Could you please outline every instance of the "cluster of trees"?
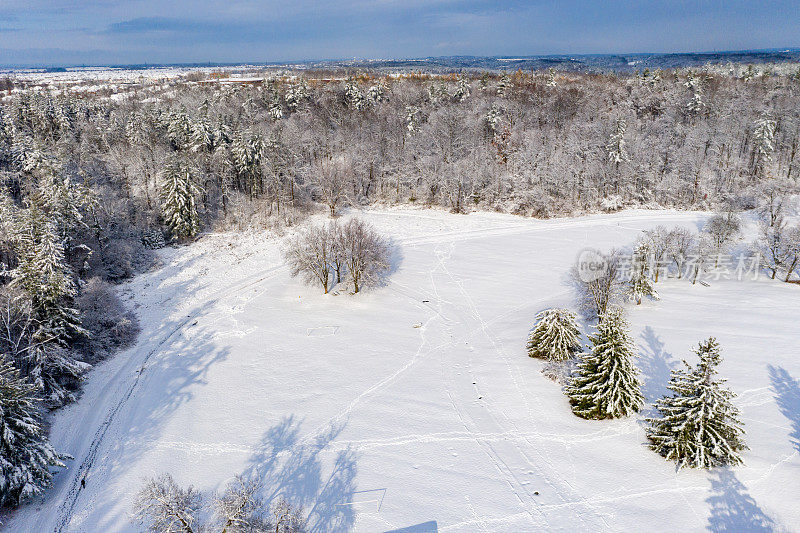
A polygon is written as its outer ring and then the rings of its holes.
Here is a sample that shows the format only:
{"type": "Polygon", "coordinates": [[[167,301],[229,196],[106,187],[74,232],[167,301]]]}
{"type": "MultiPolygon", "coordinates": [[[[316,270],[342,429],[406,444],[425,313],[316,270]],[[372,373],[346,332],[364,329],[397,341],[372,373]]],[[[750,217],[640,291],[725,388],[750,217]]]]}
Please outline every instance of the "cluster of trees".
{"type": "Polygon", "coordinates": [[[325,204],[333,213],[341,205],[414,202],[443,206],[458,212],[478,207],[535,216],[549,216],[638,205],[707,209],[733,200],[752,208],[763,185],[780,182],[795,191],[800,161],[800,95],[796,76],[785,74],[745,76],[710,68],[641,73],[637,75],[518,72],[501,76],[488,74],[381,76],[370,73],[337,72],[269,77],[260,85],[214,84],[180,79],[158,86],[126,91],[125,98],[23,90],[0,106],[0,165],[11,188],[27,186],[32,172],[44,167],[70,168],[114,198],[117,217],[134,220],[139,231],[161,224],[183,239],[218,223],[231,226],[294,221],[316,203],[325,204]]]}
{"type": "Polygon", "coordinates": [[[382,237],[368,224],[356,218],[352,218],[343,224],[334,219],[325,225],[310,225],[288,240],[284,248],[284,255],[293,276],[301,276],[306,282],[321,285],[326,295],[334,285],[345,283],[352,286],[353,293],[357,293],[366,286],[378,282],[380,278],[390,267],[390,247],[388,241],[382,237]]]}
{"type": "Polygon", "coordinates": [[[60,146],[61,139],[75,136],[78,110],[67,103],[56,104],[38,95],[19,96],[21,104],[11,115],[5,106],[0,111],[0,370],[0,506],[13,506],[41,492],[51,480],[51,468],[61,466],[64,456],[54,451],[43,428],[43,417],[47,409],[55,409],[75,399],[83,375],[95,362],[132,341],[137,332],[136,322],[108,285],[127,277],[149,260],[139,238],[130,239],[128,230],[121,230],[101,199],[109,199],[100,184],[90,185],[80,168],[59,157],[63,154],[38,149],[41,138],[60,146]]]}
{"type": "Polygon", "coordinates": [[[306,531],[302,508],[295,507],[285,499],[279,498],[269,504],[261,496],[262,486],[258,480],[236,476],[221,494],[215,494],[208,498],[190,486],[186,488],[180,487],[168,473],[148,481],[138,493],[135,504],[135,515],[144,526],[156,533],[194,533],[216,531],[224,533],[302,533],[306,531]]]}
{"type": "Polygon", "coordinates": [[[632,253],[626,254],[616,249],[606,253],[592,251],[589,257],[603,266],[595,275],[587,278],[581,270],[581,257],[571,271],[570,277],[577,290],[579,307],[588,318],[603,317],[609,308],[627,299],[639,304],[646,298],[658,299],[657,283],[668,276],[690,280],[693,285],[705,277],[756,277],[763,269],[774,279],[779,272],[783,274],[783,279],[788,282],[800,266],[800,225],[790,225],[786,213],[791,202],[789,197],[782,197],[771,204],[766,203],[758,210],[760,231],[757,239],[748,246],[741,247],[737,254],[732,253],[742,234],[742,222],[740,216],[731,211],[712,215],[698,234],[683,226],[668,228],[661,225],[644,232],[632,247],[632,253]]]}
{"type": "Polygon", "coordinates": [[[800,267],[800,224],[796,223],[792,224],[789,217],[796,213],[796,203],[793,197],[788,194],[785,187],[778,184],[771,184],[764,189],[763,199],[757,210],[759,221],[759,231],[757,240],[752,245],[755,252],[761,257],[764,264],[769,271],[772,279],[782,272],[784,281],[790,281],[792,274],[798,271],[800,267]]]}
{"type": "MultiPolygon", "coordinates": [[[[740,453],[747,449],[738,410],[733,403],[736,394],[723,386],[725,381],[717,377],[717,368],[721,361],[719,344],[714,338],[700,343],[696,352],[700,360],[694,367],[684,361],[685,368],[672,371],[668,387],[672,394],[657,401],[655,405],[658,415],[647,419],[647,435],[651,448],[666,458],[675,461],[680,469],[686,466],[704,468],[742,463],[740,453]]],[[[576,415],[588,419],[604,419],[630,416],[639,411],[645,403],[638,371],[635,364],[636,350],[622,311],[619,307],[610,307],[595,327],[596,333],[590,336],[591,350],[579,354],[579,328],[573,313],[563,309],[546,310],[538,315],[538,321],[529,338],[529,355],[553,361],[568,361],[577,353],[577,367],[568,379],[565,392],[576,415]]]]}

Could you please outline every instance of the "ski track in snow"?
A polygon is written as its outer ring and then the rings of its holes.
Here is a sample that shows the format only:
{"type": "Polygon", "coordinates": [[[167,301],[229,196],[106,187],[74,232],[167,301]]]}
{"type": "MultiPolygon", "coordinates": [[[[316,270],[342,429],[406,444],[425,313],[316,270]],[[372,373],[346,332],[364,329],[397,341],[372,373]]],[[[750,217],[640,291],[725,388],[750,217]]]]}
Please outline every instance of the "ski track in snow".
{"type": "MultiPolygon", "coordinates": [[[[68,526],[81,491],[81,480],[87,476],[93,465],[99,448],[102,443],[118,412],[132,397],[149,360],[160,351],[171,339],[199,316],[200,312],[198,311],[190,314],[171,330],[151,349],[136,364],[140,369],[133,380],[116,401],[112,401],[112,406],[105,418],[96,431],[87,451],[69,483],[69,488],[64,500],[57,509],[54,532],[60,533],[68,526]]],[[[228,296],[239,292],[273,277],[286,267],[280,266],[269,270],[266,274],[261,272],[254,281],[249,278],[218,291],[210,298],[209,303],[216,303],[223,295],[228,296]]],[[[114,376],[115,380],[121,376],[130,373],[130,365],[126,365],[114,376]]]]}
{"type": "MultiPolygon", "coordinates": [[[[577,444],[599,442],[639,430],[634,423],[575,434],[554,432],[543,429],[559,425],[539,395],[530,393],[529,379],[518,360],[509,354],[493,327],[504,319],[518,313],[539,310],[567,297],[568,289],[509,308],[488,320],[483,317],[465,282],[448,268],[458,244],[469,240],[528,233],[533,234],[577,227],[608,227],[639,233],[636,222],[656,223],[681,219],[681,213],[662,212],[588,218],[532,223],[524,221],[475,229],[442,231],[397,239],[396,244],[409,247],[432,246],[433,267],[425,274],[431,289],[412,288],[390,278],[386,288],[430,314],[419,326],[419,343],[415,352],[399,366],[360,391],[341,410],[276,455],[285,458],[324,435],[332,427],[346,423],[365,401],[390,387],[421,362],[438,356],[442,381],[452,415],[463,430],[401,435],[392,438],[335,440],[320,453],[331,454],[353,448],[360,451],[415,445],[474,443],[514,497],[519,511],[501,516],[483,516],[468,495],[464,496],[469,515],[462,521],[440,525],[439,530],[538,530],[552,525],[551,518],[569,510],[575,530],[614,531],[614,516],[609,504],[664,494],[678,494],[702,523],[688,494],[707,492],[707,487],[655,484],[649,489],[632,491],[625,487],[586,497],[560,472],[551,453],[560,446],[559,455],[566,455],[574,473],[583,467],[573,461],[569,448],[577,444]],[[482,344],[495,354],[507,374],[508,392],[526,411],[527,428],[522,429],[482,386],[480,362],[475,359],[473,344],[482,344]],[[542,495],[534,494],[530,483],[519,478],[523,470],[535,475],[542,495]],[[443,341],[428,338],[435,325],[443,341]]],[[[60,533],[69,529],[82,495],[80,484],[96,464],[102,444],[115,434],[115,420],[122,409],[136,402],[140,382],[149,361],[169,348],[203,313],[216,306],[234,324],[225,335],[248,335],[235,318],[248,303],[267,290],[266,284],[284,272],[285,266],[276,266],[209,293],[195,292],[194,310],[154,341],[142,337],[125,362],[110,378],[101,396],[95,399],[95,410],[106,412],[94,430],[93,438],[68,468],[58,474],[59,480],[47,494],[40,513],[54,512],[48,529],[60,533]]],[[[224,442],[213,444],[185,441],[156,440],[150,443],[154,448],[181,449],[204,455],[255,452],[253,448],[224,442]]],[[[758,406],[774,401],[774,392],[769,386],[740,391],[739,406],[758,406]]],[[[774,463],[757,478],[745,480],[750,486],[765,482],[780,465],[797,460],[797,450],[774,463]]],[[[307,336],[335,335],[339,326],[308,327],[307,336]]],[[[414,213],[397,213],[369,212],[374,216],[402,216],[439,221],[443,219],[414,213]]],[[[366,515],[382,522],[387,527],[396,527],[377,512],[364,511],[366,515]]],[[[791,426],[771,426],[789,431],[791,426]]]]}

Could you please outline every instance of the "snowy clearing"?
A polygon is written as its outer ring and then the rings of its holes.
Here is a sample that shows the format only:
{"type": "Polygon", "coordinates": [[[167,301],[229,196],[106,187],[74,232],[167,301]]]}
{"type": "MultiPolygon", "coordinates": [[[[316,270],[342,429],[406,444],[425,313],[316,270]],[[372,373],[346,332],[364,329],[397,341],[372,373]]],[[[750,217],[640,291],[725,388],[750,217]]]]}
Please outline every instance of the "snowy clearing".
{"type": "Polygon", "coordinates": [[[162,251],[162,268],[138,277],[120,288],[143,325],[138,344],[91,371],[81,400],[57,413],[50,437],[55,447],[75,456],[43,499],[21,509],[8,526],[10,531],[137,531],[142,528],[130,521],[132,498],[146,477],[169,471],[178,482],[209,491],[222,488],[237,472],[262,475],[269,495],[281,493],[305,507],[310,531],[509,531],[637,531],[668,523],[671,530],[747,530],[757,519],[788,530],[800,526],[800,362],[797,352],[800,286],[772,281],[712,281],[708,287],[673,279],[658,283],[661,300],[628,307],[648,404],[665,393],[669,373],[703,339],[716,335],[723,348],[722,374],[737,394],[750,448],[743,467],[723,471],[679,471],[646,447],[642,421],[648,410],[630,419],[591,422],[574,417],[559,386],[541,375],[542,362],[526,357],[525,340],[536,312],[551,306],[572,306],[572,292],[563,279],[581,248],[630,245],[641,230],[660,224],[696,227],[708,215],[673,211],[641,211],[542,221],[488,213],[455,215],[429,210],[372,210],[359,214],[395,240],[401,256],[386,285],[356,296],[325,294],[290,277],[279,256],[280,240],[260,235],[210,235],[187,247],[162,251]]]}

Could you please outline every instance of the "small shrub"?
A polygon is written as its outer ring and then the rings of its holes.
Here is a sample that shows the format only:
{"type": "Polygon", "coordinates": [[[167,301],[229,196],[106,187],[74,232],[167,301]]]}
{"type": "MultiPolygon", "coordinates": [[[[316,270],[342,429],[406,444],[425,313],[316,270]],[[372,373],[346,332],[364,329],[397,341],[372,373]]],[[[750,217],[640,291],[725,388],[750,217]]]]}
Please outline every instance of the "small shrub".
{"type": "Polygon", "coordinates": [[[83,342],[89,353],[95,360],[100,359],[110,352],[129,345],[134,341],[139,331],[138,324],[134,314],[126,309],[109,284],[96,277],[89,280],[84,286],[81,295],[75,300],[83,316],[83,327],[89,331],[89,336],[83,342]]]}

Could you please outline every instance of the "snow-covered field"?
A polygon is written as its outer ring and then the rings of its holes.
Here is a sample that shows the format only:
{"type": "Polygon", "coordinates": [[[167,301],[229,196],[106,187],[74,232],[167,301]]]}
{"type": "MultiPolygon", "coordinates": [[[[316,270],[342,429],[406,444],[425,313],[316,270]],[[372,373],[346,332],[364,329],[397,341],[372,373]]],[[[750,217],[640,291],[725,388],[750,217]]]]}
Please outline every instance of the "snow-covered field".
{"type": "Polygon", "coordinates": [[[452,215],[438,211],[384,210],[359,214],[395,240],[400,256],[386,286],[358,295],[325,295],[290,278],[279,256],[280,240],[262,235],[211,235],[188,247],[162,251],[163,267],[121,287],[140,318],[143,330],[136,346],[92,370],[82,400],[57,414],[51,434],[56,447],[75,456],[44,499],[22,509],[9,525],[12,531],[136,531],[142,528],[130,522],[131,500],[145,478],[168,471],[180,482],[208,491],[220,489],[238,472],[262,476],[269,496],[279,492],[305,507],[310,531],[510,531],[752,530],[757,522],[779,529],[800,529],[800,368],[798,324],[800,286],[765,280],[712,282],[708,287],[671,279],[658,283],[662,300],[628,308],[649,403],[664,393],[670,370],[702,339],[714,334],[723,347],[722,373],[737,394],[751,450],[744,454],[745,465],[729,470],[680,472],[646,447],[641,415],[617,421],[586,421],[573,416],[559,386],[539,373],[543,363],[526,357],[525,340],[535,314],[545,307],[573,305],[565,274],[581,248],[631,244],[640,231],[658,224],[698,226],[705,214],[643,211],[570,219],[540,221],[493,214],[452,215]]]}

